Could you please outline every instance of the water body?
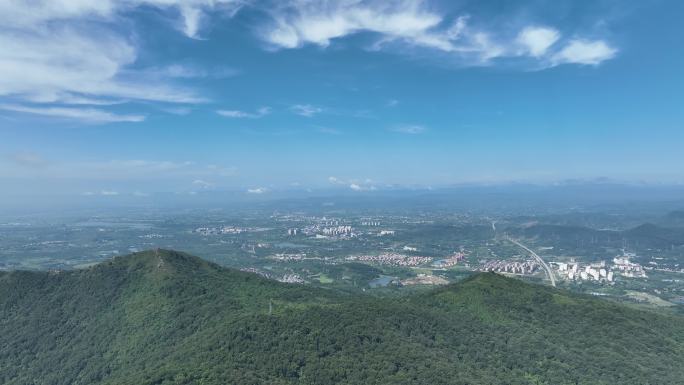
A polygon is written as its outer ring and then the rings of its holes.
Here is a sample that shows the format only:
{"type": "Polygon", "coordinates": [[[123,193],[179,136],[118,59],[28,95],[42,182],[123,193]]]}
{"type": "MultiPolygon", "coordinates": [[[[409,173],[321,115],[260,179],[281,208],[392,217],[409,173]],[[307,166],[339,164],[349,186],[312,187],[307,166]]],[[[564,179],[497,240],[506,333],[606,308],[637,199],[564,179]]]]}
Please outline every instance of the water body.
{"type": "Polygon", "coordinates": [[[397,278],[395,277],[383,275],[382,275],[377,278],[376,278],[369,282],[369,286],[372,288],[384,287],[388,285],[394,280],[397,278]]]}
{"type": "Polygon", "coordinates": [[[432,266],[435,267],[443,267],[447,262],[447,260],[445,259],[441,259],[432,263],[432,266]]]}

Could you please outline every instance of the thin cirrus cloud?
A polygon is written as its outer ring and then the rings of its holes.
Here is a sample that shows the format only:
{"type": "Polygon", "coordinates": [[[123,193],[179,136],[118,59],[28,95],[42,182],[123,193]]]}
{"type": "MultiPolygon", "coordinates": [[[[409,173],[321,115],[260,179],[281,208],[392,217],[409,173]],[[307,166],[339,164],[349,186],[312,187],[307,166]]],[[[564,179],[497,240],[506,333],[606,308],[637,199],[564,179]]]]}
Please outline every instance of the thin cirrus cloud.
{"type": "Polygon", "coordinates": [[[247,193],[250,194],[255,194],[259,195],[260,194],[264,194],[268,192],[268,189],[264,187],[259,187],[255,188],[251,188],[246,190],[247,193]]]}
{"type": "Polygon", "coordinates": [[[388,130],[395,132],[405,134],[414,135],[424,133],[427,129],[425,126],[413,124],[410,124],[406,125],[401,125],[393,127],[392,127],[388,130]]]}
{"type": "Polygon", "coordinates": [[[294,114],[305,117],[312,117],[315,115],[319,114],[325,110],[321,107],[316,106],[309,104],[297,104],[290,107],[290,109],[294,114]]]}
{"type": "Polygon", "coordinates": [[[335,40],[359,33],[373,33],[378,37],[372,47],[376,50],[392,49],[397,51],[416,52],[412,48],[419,48],[427,52],[447,54],[458,64],[468,66],[492,65],[494,60],[527,58],[538,67],[546,68],[564,64],[584,64],[597,65],[616,56],[617,49],[604,40],[564,39],[562,33],[553,27],[529,25],[512,34],[508,31],[473,25],[470,15],[462,15],[451,21],[437,12],[425,1],[371,1],[349,0],[336,2],[318,1],[293,1],[270,10],[272,21],[261,27],[260,37],[274,49],[294,49],[310,44],[327,47],[335,40]]]}
{"type": "Polygon", "coordinates": [[[239,110],[217,110],[216,113],[221,116],[231,118],[247,118],[254,119],[261,118],[268,115],[272,112],[272,108],[265,106],[267,107],[262,107],[256,110],[256,112],[247,112],[239,110]]]}
{"type": "Polygon", "coordinates": [[[20,105],[2,104],[0,108],[2,110],[28,114],[71,120],[75,120],[93,123],[133,122],[140,122],[146,119],[144,115],[116,114],[103,110],[91,108],[50,107],[32,107],[20,105]]]}

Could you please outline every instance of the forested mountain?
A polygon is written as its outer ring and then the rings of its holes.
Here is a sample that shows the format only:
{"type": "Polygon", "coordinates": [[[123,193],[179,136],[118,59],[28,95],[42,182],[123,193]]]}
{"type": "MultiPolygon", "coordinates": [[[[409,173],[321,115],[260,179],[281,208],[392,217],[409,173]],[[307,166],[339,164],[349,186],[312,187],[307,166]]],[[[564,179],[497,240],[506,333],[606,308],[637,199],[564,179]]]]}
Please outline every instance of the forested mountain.
{"type": "Polygon", "coordinates": [[[491,273],[479,274],[457,284],[401,298],[385,298],[339,293],[314,287],[277,283],[252,274],[226,269],[183,253],[159,250],[116,258],[88,269],[65,272],[7,272],[0,274],[0,384],[443,384],[681,384],[684,377],[684,318],[634,309],[548,287],[533,285],[491,273]]]}

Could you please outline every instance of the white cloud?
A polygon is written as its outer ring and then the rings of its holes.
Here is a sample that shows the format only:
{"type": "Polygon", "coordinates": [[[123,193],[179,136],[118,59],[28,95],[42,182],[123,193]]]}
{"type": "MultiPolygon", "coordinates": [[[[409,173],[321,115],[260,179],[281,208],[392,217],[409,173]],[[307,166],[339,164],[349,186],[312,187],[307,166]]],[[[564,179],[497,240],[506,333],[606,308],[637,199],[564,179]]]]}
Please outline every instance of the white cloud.
{"type": "Polygon", "coordinates": [[[419,125],[399,125],[401,126],[397,126],[390,129],[391,131],[406,134],[411,134],[413,135],[422,133],[426,131],[427,130],[425,126],[419,125]]]}
{"type": "Polygon", "coordinates": [[[215,185],[214,183],[199,179],[197,179],[192,182],[192,186],[205,190],[210,189],[216,186],[215,185]]]}
{"type": "Polygon", "coordinates": [[[117,34],[105,29],[81,30],[72,26],[52,26],[46,27],[38,27],[27,30],[11,31],[0,28],[0,74],[0,96],[13,96],[35,102],[60,102],[71,103],[75,101],[81,104],[94,99],[99,100],[95,104],[105,104],[114,99],[130,99],[182,103],[196,103],[204,100],[191,91],[167,84],[162,80],[150,80],[130,72],[124,73],[125,68],[135,62],[137,55],[134,45],[117,34]]]}
{"type": "Polygon", "coordinates": [[[351,183],[349,186],[350,189],[354,191],[374,191],[378,189],[375,186],[371,185],[364,185],[357,183],[351,183]]]}
{"type": "Polygon", "coordinates": [[[141,115],[128,115],[116,114],[99,109],[87,108],[48,107],[31,107],[19,105],[2,104],[0,109],[8,111],[52,117],[79,121],[89,123],[135,122],[139,122],[145,120],[145,116],[141,115]]]}
{"type": "Polygon", "coordinates": [[[369,31],[392,37],[411,37],[439,24],[442,20],[439,15],[424,10],[421,1],[414,2],[400,1],[378,1],[364,2],[356,0],[344,1],[295,1],[273,10],[273,23],[263,31],[263,36],[267,42],[282,48],[296,48],[308,43],[326,46],[330,44],[330,40],[362,31],[369,31]]]}
{"type": "Polygon", "coordinates": [[[300,0],[285,3],[268,10],[272,20],[261,28],[260,35],[271,47],[278,49],[295,49],[310,44],[326,48],[335,40],[359,33],[370,33],[377,36],[372,48],[378,50],[390,49],[413,54],[420,52],[440,53],[439,58],[447,57],[453,63],[467,66],[490,65],[494,59],[511,59],[523,57],[541,63],[545,69],[553,57],[557,57],[556,62],[584,64],[593,64],[612,57],[616,51],[607,46],[600,48],[600,41],[590,43],[596,47],[578,47],[577,43],[573,42],[558,53],[551,49],[563,39],[561,33],[553,27],[528,25],[519,30],[512,31],[509,27],[488,25],[484,22],[472,23],[470,15],[462,15],[452,19],[438,12],[425,1],[385,0],[340,0],[336,1],[300,0]],[[420,48],[424,51],[417,51],[413,48],[420,48]]]}
{"type": "Polygon", "coordinates": [[[598,65],[605,61],[613,58],[618,51],[616,48],[612,47],[602,40],[593,41],[576,39],[571,41],[566,46],[553,56],[552,60],[555,65],[569,63],[591,65],[598,65]]]}
{"type": "Polygon", "coordinates": [[[374,191],[377,189],[372,183],[374,182],[370,179],[360,180],[355,179],[346,181],[333,176],[328,178],[328,182],[334,185],[341,186],[345,186],[354,191],[374,191]]]}
{"type": "Polygon", "coordinates": [[[323,108],[315,106],[308,104],[297,104],[290,107],[290,110],[294,113],[301,116],[307,117],[311,117],[322,112],[323,112],[323,108]]]}
{"type": "Polygon", "coordinates": [[[259,188],[247,189],[247,193],[252,194],[263,194],[269,191],[267,189],[263,187],[257,187],[259,188]]]}
{"type": "Polygon", "coordinates": [[[119,194],[119,192],[110,190],[102,190],[101,192],[100,190],[100,195],[105,196],[118,196],[119,194]]]}
{"type": "Polygon", "coordinates": [[[213,78],[217,79],[231,77],[236,75],[240,72],[232,67],[221,66],[210,68],[205,68],[194,65],[180,64],[173,64],[166,66],[149,68],[143,71],[146,76],[180,78],[190,79],[195,78],[213,78]]]}
{"type": "Polygon", "coordinates": [[[374,33],[380,37],[374,46],[378,50],[392,43],[399,43],[472,57],[477,61],[486,61],[502,54],[503,50],[492,41],[488,33],[469,28],[467,24],[468,16],[460,17],[445,27],[444,17],[430,9],[425,1],[379,0],[364,1],[360,0],[348,0],[344,1],[296,1],[270,11],[274,20],[263,28],[261,35],[266,42],[277,48],[298,48],[306,44],[315,44],[325,48],[334,39],[362,32],[374,33]]]}
{"type": "Polygon", "coordinates": [[[182,20],[178,28],[189,37],[196,38],[200,29],[202,20],[208,12],[219,11],[229,16],[234,15],[245,2],[241,0],[99,0],[95,1],[83,0],[49,0],[15,1],[0,1],[0,22],[3,26],[15,28],[29,27],[54,21],[63,21],[84,19],[91,20],[110,21],[114,18],[140,6],[149,6],[164,10],[172,10],[180,14],[182,20]]]}
{"type": "Polygon", "coordinates": [[[518,34],[517,41],[530,56],[537,57],[543,56],[552,45],[559,40],[560,34],[558,31],[552,28],[544,27],[530,27],[525,28],[518,34]]]}
{"type": "MultiPolygon", "coordinates": [[[[150,71],[130,69],[138,57],[138,46],[134,38],[135,34],[120,28],[121,23],[133,9],[142,6],[159,8],[165,14],[180,15],[182,20],[180,28],[188,36],[196,39],[206,12],[233,15],[244,3],[239,0],[105,0],[92,1],[80,0],[35,0],[31,1],[0,1],[0,78],[0,95],[25,102],[108,105],[130,100],[137,100],[176,103],[199,103],[206,100],[192,91],[173,83],[171,79],[181,77],[231,76],[235,70],[219,69],[208,71],[180,66],[171,66],[150,77],[150,71]]],[[[118,120],[116,114],[111,117],[95,112],[88,115],[95,121],[118,120]]],[[[52,110],[50,114],[69,114],[68,111],[52,110]]]]}
{"type": "Polygon", "coordinates": [[[232,118],[250,118],[254,119],[263,117],[271,113],[272,109],[268,106],[259,108],[256,112],[252,113],[239,110],[217,110],[216,113],[222,116],[232,118]]]}

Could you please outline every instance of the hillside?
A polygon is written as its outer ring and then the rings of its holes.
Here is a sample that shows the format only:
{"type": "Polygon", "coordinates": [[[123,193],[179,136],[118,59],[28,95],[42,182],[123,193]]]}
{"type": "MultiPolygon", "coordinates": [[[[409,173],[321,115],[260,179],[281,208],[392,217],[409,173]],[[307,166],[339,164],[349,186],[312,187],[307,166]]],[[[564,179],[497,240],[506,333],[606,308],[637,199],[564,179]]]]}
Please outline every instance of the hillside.
{"type": "Polygon", "coordinates": [[[221,267],[182,253],[160,250],[120,257],[84,270],[65,272],[10,272],[0,274],[0,384],[404,384],[677,384],[684,378],[684,319],[641,311],[547,287],[532,285],[490,273],[477,275],[462,282],[404,298],[381,298],[343,294],[307,286],[282,284],[253,275],[221,267]]]}

